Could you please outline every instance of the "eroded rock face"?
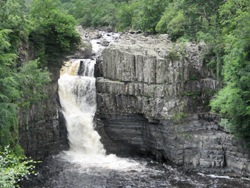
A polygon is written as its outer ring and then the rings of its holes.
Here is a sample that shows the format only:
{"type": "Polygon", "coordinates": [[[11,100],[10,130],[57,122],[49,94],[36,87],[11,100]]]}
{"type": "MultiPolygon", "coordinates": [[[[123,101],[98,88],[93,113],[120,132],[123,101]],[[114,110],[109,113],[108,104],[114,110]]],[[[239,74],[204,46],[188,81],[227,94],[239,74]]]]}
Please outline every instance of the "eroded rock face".
{"type": "Polygon", "coordinates": [[[58,153],[58,152],[68,148],[67,131],[65,121],[63,115],[60,111],[60,104],[57,93],[58,87],[57,81],[59,78],[59,67],[49,67],[49,71],[51,72],[51,81],[48,85],[43,88],[48,90],[48,98],[42,100],[37,104],[33,104],[28,111],[24,114],[19,115],[20,126],[19,135],[20,136],[19,141],[20,144],[25,151],[26,156],[30,156],[36,160],[42,160],[49,155],[58,153]]]}
{"type": "MultiPolygon", "coordinates": [[[[58,80],[60,76],[60,70],[61,66],[52,65],[49,62],[48,71],[51,73],[50,78],[51,80],[49,84],[40,88],[44,92],[46,92],[48,97],[39,101],[39,103],[33,104],[27,109],[19,109],[18,115],[19,125],[19,138],[18,142],[24,150],[26,156],[31,157],[35,160],[42,160],[46,157],[52,154],[55,154],[64,149],[68,149],[67,131],[65,121],[63,116],[60,110],[60,104],[57,92],[58,88],[58,80]]],[[[21,64],[24,64],[37,58],[35,48],[31,48],[29,44],[24,41],[20,42],[18,51],[19,51],[21,64]]]]}
{"type": "Polygon", "coordinates": [[[238,146],[242,144],[231,136],[224,128],[220,126],[220,119],[209,114],[209,101],[214,94],[219,88],[218,81],[213,77],[213,73],[210,71],[201,55],[202,51],[205,47],[204,43],[196,44],[187,43],[183,44],[172,44],[167,35],[161,35],[155,38],[145,37],[142,35],[133,35],[127,34],[122,37],[103,51],[103,77],[97,78],[97,127],[102,138],[102,141],[108,151],[126,155],[137,154],[150,154],[161,160],[166,160],[173,163],[191,168],[209,172],[236,173],[243,175],[249,175],[250,170],[249,153],[238,146]]]}
{"type": "MultiPolygon", "coordinates": [[[[99,78],[97,88],[100,93],[109,93],[117,95],[132,96],[136,96],[138,104],[128,103],[131,108],[135,108],[137,114],[140,112],[144,114],[148,117],[161,119],[171,117],[179,113],[192,113],[197,111],[202,112],[208,111],[207,105],[210,98],[215,91],[218,90],[218,82],[212,76],[211,72],[201,58],[201,51],[199,51],[199,45],[189,44],[185,44],[181,47],[173,44],[169,41],[166,35],[159,36],[157,40],[139,35],[138,39],[133,38],[128,36],[118,42],[105,49],[103,53],[103,72],[104,80],[99,78]]],[[[128,108],[118,109],[128,111],[128,108]]],[[[112,99],[107,103],[112,103],[112,99]]]]}

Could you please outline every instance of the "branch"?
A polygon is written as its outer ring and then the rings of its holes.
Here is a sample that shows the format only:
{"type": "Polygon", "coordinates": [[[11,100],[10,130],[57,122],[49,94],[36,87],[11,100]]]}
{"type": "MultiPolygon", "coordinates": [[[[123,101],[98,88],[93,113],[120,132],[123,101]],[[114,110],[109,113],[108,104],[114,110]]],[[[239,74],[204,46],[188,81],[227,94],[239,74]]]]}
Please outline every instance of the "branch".
{"type": "Polygon", "coordinates": [[[203,13],[198,10],[193,10],[196,12],[206,19],[210,24],[210,20],[207,15],[203,13]]]}

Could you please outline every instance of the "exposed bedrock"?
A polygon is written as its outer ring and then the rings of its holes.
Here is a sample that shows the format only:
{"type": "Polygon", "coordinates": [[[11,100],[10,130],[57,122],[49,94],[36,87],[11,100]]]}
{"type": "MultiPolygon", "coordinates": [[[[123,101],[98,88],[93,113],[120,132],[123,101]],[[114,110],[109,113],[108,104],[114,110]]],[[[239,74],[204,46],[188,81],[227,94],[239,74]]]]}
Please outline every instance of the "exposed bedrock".
{"type": "MultiPolygon", "coordinates": [[[[20,124],[19,127],[19,143],[24,150],[26,155],[31,157],[36,160],[42,160],[48,156],[69,148],[67,136],[67,132],[66,123],[63,115],[61,111],[60,103],[58,93],[58,80],[60,77],[60,73],[61,65],[53,65],[53,63],[48,63],[48,69],[51,74],[51,81],[48,85],[44,86],[40,89],[47,93],[47,98],[41,100],[36,104],[32,104],[29,109],[24,111],[21,109],[18,115],[20,124]]],[[[77,50],[74,55],[67,57],[70,58],[90,58],[92,55],[92,46],[90,42],[83,33],[84,31],[79,27],[75,27],[81,36],[81,42],[77,50]]],[[[27,56],[22,57],[21,61],[24,63],[30,60],[36,59],[36,51],[28,46],[28,44],[21,44],[20,50],[27,51],[27,56]]]]}
{"type": "Polygon", "coordinates": [[[220,125],[220,119],[214,115],[208,113],[209,109],[209,101],[219,88],[218,80],[214,79],[213,74],[206,65],[206,59],[202,58],[202,51],[205,47],[203,43],[197,44],[186,43],[184,44],[174,44],[168,39],[167,35],[163,35],[153,38],[145,37],[141,35],[128,35],[124,36],[103,51],[103,77],[97,78],[97,111],[96,120],[97,128],[102,137],[102,141],[108,152],[126,155],[137,154],[150,154],[160,160],[166,160],[175,164],[207,172],[235,173],[243,175],[250,175],[249,151],[244,150],[244,144],[234,138],[225,128],[220,125]]]}
{"type": "Polygon", "coordinates": [[[60,111],[60,104],[57,92],[58,88],[58,84],[57,82],[60,76],[59,72],[60,68],[55,66],[49,66],[48,68],[51,74],[51,82],[47,85],[42,88],[44,91],[47,90],[47,98],[40,100],[39,103],[31,105],[29,110],[26,111],[19,114],[20,129],[19,130],[19,143],[25,151],[26,156],[31,157],[36,160],[42,160],[48,156],[52,154],[57,154],[58,152],[68,148],[68,144],[66,124],[63,115],[60,111]]]}

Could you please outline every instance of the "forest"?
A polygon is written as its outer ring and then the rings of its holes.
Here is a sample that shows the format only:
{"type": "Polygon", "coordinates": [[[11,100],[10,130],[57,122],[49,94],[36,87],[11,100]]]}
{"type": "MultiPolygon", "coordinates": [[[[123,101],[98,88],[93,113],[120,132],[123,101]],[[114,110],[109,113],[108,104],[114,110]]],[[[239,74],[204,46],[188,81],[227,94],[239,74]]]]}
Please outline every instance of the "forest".
{"type": "Polygon", "coordinates": [[[250,0],[213,0],[209,1],[201,0],[81,0],[33,0],[29,1],[23,0],[1,0],[0,5],[0,121],[0,157],[0,184],[4,187],[13,187],[19,176],[27,176],[32,165],[27,167],[27,160],[17,158],[25,156],[21,147],[17,144],[19,124],[17,114],[29,108],[32,103],[36,103],[42,98],[46,98],[46,91],[39,89],[50,81],[50,75],[46,67],[53,64],[61,66],[63,58],[75,50],[80,39],[75,29],[75,25],[81,25],[85,27],[96,27],[109,26],[115,31],[140,30],[146,34],[168,34],[172,41],[179,42],[197,42],[204,41],[209,48],[203,55],[212,57],[208,65],[213,70],[221,84],[221,89],[217,94],[215,99],[211,101],[211,112],[220,114],[223,119],[223,123],[227,124],[235,135],[245,139],[250,144],[250,14],[250,0]],[[36,51],[35,58],[29,61],[25,59],[27,51],[21,49],[28,48],[36,51]]]}

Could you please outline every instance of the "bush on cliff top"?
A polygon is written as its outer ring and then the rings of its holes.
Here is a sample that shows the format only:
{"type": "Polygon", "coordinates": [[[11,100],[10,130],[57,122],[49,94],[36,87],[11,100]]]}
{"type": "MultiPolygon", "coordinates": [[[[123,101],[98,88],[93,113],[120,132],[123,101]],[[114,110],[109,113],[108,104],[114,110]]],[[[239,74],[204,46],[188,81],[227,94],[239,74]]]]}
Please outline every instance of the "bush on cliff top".
{"type": "Polygon", "coordinates": [[[72,54],[77,49],[77,45],[80,43],[80,39],[79,35],[74,28],[76,24],[75,19],[70,15],[66,15],[60,12],[57,1],[51,0],[32,0],[31,8],[29,16],[33,27],[29,35],[29,39],[33,44],[37,53],[37,57],[39,57],[41,62],[44,67],[49,63],[50,64],[61,66],[65,56],[72,54]]]}

